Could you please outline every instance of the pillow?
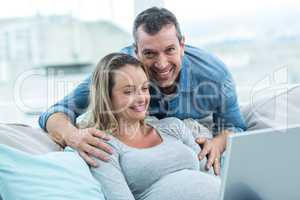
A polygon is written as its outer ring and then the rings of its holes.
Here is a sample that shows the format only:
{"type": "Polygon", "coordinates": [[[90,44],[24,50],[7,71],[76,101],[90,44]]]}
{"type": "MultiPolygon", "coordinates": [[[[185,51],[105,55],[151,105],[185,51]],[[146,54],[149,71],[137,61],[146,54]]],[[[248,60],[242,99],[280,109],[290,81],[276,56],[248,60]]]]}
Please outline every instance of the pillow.
{"type": "Polygon", "coordinates": [[[14,200],[18,199],[27,200],[90,200],[105,200],[101,188],[101,186],[93,177],[88,166],[78,153],[74,151],[70,148],[66,148],[65,152],[53,152],[42,155],[32,155],[15,149],[6,145],[0,144],[0,150],[1,154],[0,159],[0,192],[3,200],[14,200]]]}
{"type": "Polygon", "coordinates": [[[46,153],[54,151],[58,151],[61,150],[60,146],[51,140],[47,133],[40,129],[33,128],[25,125],[19,124],[6,124],[0,123],[0,144],[4,144],[19,150],[32,154],[39,154],[46,153]]]}
{"type": "Polygon", "coordinates": [[[273,90],[271,94],[265,92],[264,98],[257,100],[243,108],[242,107],[242,112],[244,116],[245,121],[247,125],[247,130],[254,130],[268,128],[286,127],[288,126],[300,124],[300,84],[284,92],[277,94],[273,90]]]}

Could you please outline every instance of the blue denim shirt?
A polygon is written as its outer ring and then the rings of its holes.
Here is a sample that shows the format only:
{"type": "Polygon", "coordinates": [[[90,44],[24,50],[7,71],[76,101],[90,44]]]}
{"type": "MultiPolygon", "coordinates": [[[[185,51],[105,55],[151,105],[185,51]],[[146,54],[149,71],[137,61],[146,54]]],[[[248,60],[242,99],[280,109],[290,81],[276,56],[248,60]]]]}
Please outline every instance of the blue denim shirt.
{"type": "MultiPolygon", "coordinates": [[[[230,73],[224,64],[218,59],[204,50],[187,45],[185,45],[185,52],[182,61],[176,92],[173,96],[167,96],[161,93],[157,87],[153,84],[150,88],[151,99],[149,109],[149,113],[159,118],[170,117],[176,117],[180,119],[184,119],[188,118],[199,119],[205,118],[211,116],[213,121],[213,129],[216,133],[223,130],[229,130],[235,132],[244,131],[246,127],[240,111],[234,83],[230,73]]],[[[64,112],[74,124],[76,119],[80,114],[85,112],[89,102],[89,87],[91,79],[90,77],[85,80],[66,97],[49,108],[47,112],[42,113],[39,119],[40,126],[45,130],[46,122],[50,115],[56,112],[64,112]]],[[[122,49],[121,51],[131,55],[135,55],[132,46],[122,49]]]]}

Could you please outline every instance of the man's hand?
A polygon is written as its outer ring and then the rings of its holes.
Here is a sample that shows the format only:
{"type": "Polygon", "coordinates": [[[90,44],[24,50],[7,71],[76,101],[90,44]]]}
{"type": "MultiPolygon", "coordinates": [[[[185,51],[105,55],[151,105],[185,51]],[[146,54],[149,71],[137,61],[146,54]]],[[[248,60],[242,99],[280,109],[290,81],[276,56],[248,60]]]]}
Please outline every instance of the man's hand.
{"type": "Polygon", "coordinates": [[[212,139],[210,139],[202,137],[197,138],[196,141],[201,147],[202,149],[198,156],[200,160],[204,159],[207,156],[208,160],[206,164],[206,169],[208,170],[213,166],[214,171],[215,175],[220,175],[220,160],[221,154],[225,151],[226,145],[227,136],[231,133],[228,132],[224,132],[219,134],[212,139]]]}
{"type": "Polygon", "coordinates": [[[98,130],[94,128],[88,128],[84,129],[78,129],[74,133],[66,135],[64,139],[67,145],[77,149],[80,155],[87,163],[93,167],[97,167],[97,162],[93,159],[90,157],[92,156],[96,157],[104,161],[108,161],[110,157],[107,157],[103,151],[108,152],[106,153],[112,154],[112,148],[103,141],[104,140],[109,140],[110,136],[101,131],[98,130]]]}

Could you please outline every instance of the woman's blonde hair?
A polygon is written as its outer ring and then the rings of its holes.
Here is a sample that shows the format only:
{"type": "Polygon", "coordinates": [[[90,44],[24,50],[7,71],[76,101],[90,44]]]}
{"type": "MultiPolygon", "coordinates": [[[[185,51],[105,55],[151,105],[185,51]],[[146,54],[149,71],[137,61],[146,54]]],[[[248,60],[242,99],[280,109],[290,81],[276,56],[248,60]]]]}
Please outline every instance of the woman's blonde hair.
{"type": "Polygon", "coordinates": [[[118,128],[118,123],[112,109],[112,102],[111,100],[112,90],[115,84],[114,75],[116,71],[127,65],[133,65],[131,66],[141,67],[145,72],[148,78],[147,72],[142,63],[135,58],[129,55],[122,53],[111,53],[102,58],[97,65],[92,75],[90,87],[90,102],[88,110],[88,118],[87,123],[83,127],[93,127],[97,128],[101,130],[108,131],[112,132],[118,128]]]}

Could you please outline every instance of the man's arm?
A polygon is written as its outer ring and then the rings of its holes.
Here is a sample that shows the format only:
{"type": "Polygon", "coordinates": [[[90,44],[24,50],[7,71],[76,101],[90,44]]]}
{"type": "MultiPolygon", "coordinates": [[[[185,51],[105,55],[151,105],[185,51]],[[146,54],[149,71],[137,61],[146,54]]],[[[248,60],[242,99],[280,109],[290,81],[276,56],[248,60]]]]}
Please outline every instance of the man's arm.
{"type": "MultiPolygon", "coordinates": [[[[64,147],[68,146],[67,145],[66,138],[68,138],[77,131],[77,129],[70,121],[70,120],[66,114],[59,112],[57,113],[53,113],[48,119],[46,125],[46,130],[48,131],[50,138],[61,146],[64,147]]],[[[71,141],[67,143],[75,143],[75,141],[71,141]]]]}
{"type": "Polygon", "coordinates": [[[98,158],[104,160],[108,160],[99,149],[101,149],[109,153],[112,152],[111,148],[102,141],[102,139],[106,140],[110,138],[104,133],[94,128],[81,129],[77,129],[74,125],[77,116],[83,113],[86,109],[88,105],[89,87],[90,81],[90,77],[84,81],[70,94],[65,97],[60,101],[52,106],[49,110],[41,115],[39,119],[39,123],[42,128],[49,133],[50,137],[56,142],[62,146],[70,146],[78,150],[80,155],[84,158],[87,163],[93,166],[96,166],[96,162],[90,156],[92,155],[98,158]]]}
{"type": "Polygon", "coordinates": [[[71,93],[66,96],[61,100],[50,107],[47,111],[42,113],[39,118],[39,123],[40,127],[47,131],[46,127],[49,118],[52,114],[60,112],[65,114],[68,118],[71,123],[75,125],[76,118],[81,114],[85,112],[88,106],[89,102],[89,87],[91,79],[91,77],[90,77],[86,79],[75,88],[71,93]]]}
{"type": "Polygon", "coordinates": [[[214,132],[217,133],[222,132],[225,130],[232,132],[241,132],[247,129],[243,118],[241,113],[236,92],[235,85],[230,74],[227,75],[229,76],[225,79],[220,87],[220,99],[219,104],[216,110],[213,115],[213,120],[215,125],[215,129],[214,132]]]}
{"type": "Polygon", "coordinates": [[[202,158],[208,157],[207,165],[207,169],[209,169],[213,166],[216,174],[220,174],[220,159],[223,152],[225,151],[227,143],[227,137],[235,132],[240,132],[245,130],[246,126],[240,111],[236,93],[235,86],[231,77],[229,73],[228,76],[223,83],[220,88],[220,99],[219,104],[216,110],[213,115],[213,119],[215,126],[213,131],[217,134],[213,139],[201,138],[197,138],[196,141],[203,149],[199,155],[199,159],[204,159],[202,158]]]}

